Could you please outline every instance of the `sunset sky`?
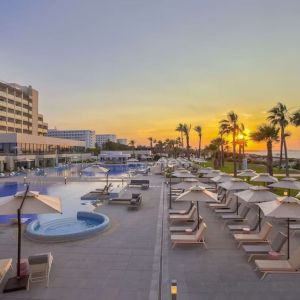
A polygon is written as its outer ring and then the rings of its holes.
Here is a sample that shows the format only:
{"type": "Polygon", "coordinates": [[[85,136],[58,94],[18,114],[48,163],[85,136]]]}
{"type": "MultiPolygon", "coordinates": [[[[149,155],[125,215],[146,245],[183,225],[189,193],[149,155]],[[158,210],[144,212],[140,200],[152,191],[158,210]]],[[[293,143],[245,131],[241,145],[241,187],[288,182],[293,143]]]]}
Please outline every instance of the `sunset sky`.
{"type": "MultiPolygon", "coordinates": [[[[300,106],[300,0],[280,0],[193,0],[125,0],[113,1],[41,0],[1,0],[1,15],[0,80],[28,85],[30,84],[40,92],[40,108],[50,128],[55,126],[59,129],[93,129],[100,133],[114,133],[121,137],[135,140],[140,144],[148,143],[147,137],[151,136],[157,139],[174,138],[179,135],[174,131],[178,123],[202,124],[204,144],[216,136],[218,121],[224,118],[228,111],[234,110],[250,131],[265,120],[266,112],[280,100],[293,111],[300,106]]],[[[292,136],[288,141],[290,149],[300,149],[300,128],[291,128],[292,136]]],[[[250,144],[250,150],[261,148],[265,145],[250,144]]],[[[195,147],[197,142],[196,134],[192,132],[192,142],[195,147]]]]}

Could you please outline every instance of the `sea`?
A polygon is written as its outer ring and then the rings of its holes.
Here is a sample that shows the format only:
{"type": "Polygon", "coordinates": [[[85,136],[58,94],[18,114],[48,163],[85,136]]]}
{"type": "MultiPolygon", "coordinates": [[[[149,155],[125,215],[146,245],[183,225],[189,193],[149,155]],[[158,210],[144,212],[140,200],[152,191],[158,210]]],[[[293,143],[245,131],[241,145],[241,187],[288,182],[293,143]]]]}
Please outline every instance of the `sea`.
{"type": "MultiPolygon", "coordinates": [[[[300,159],[300,150],[289,150],[288,153],[288,157],[291,158],[300,159]]],[[[264,157],[267,153],[267,151],[260,150],[262,151],[247,151],[247,154],[249,154],[264,155],[264,157]]],[[[280,155],[280,151],[274,150],[273,151],[273,157],[279,157],[280,155]]]]}

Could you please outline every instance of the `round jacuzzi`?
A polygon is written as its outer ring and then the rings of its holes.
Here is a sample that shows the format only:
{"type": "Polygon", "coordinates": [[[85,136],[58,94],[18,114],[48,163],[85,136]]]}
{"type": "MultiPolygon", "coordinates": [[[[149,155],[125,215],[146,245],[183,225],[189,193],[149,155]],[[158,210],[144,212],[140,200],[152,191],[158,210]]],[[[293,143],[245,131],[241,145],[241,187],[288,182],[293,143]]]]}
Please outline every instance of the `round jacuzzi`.
{"type": "Polygon", "coordinates": [[[71,218],[66,218],[56,219],[51,221],[45,222],[41,224],[38,220],[31,222],[27,227],[25,231],[25,236],[33,240],[53,242],[63,242],[77,240],[86,238],[98,233],[104,230],[109,224],[109,219],[106,215],[98,213],[92,212],[85,212],[81,211],[77,213],[77,217],[71,218]]]}

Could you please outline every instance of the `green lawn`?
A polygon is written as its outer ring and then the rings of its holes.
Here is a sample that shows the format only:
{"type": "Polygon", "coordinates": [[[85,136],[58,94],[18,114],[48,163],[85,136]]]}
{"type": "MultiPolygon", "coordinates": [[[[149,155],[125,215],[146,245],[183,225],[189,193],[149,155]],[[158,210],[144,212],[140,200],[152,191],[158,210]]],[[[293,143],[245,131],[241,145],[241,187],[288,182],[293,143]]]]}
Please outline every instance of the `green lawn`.
{"type": "MultiPolygon", "coordinates": [[[[248,169],[251,169],[257,172],[258,173],[266,173],[267,171],[266,166],[262,164],[256,164],[248,163],[248,169]]],[[[220,169],[222,171],[228,173],[233,173],[233,162],[225,162],[225,166],[220,169]]],[[[274,174],[285,174],[285,170],[284,169],[274,168],[273,170],[274,174]]],[[[207,167],[213,167],[213,165],[212,161],[208,161],[205,165],[207,167]]],[[[300,172],[299,170],[290,170],[290,174],[299,174],[300,172]]]]}

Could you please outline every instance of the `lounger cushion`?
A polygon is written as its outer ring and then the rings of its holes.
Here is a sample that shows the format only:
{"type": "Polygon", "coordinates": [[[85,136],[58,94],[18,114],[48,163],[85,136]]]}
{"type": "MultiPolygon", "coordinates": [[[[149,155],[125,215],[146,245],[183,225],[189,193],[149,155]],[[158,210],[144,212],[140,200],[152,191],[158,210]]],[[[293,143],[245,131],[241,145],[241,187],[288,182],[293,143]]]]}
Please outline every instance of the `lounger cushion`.
{"type": "Polygon", "coordinates": [[[296,271],[287,260],[255,260],[255,262],[260,271],[296,271]]]}
{"type": "Polygon", "coordinates": [[[39,255],[29,256],[28,259],[29,264],[32,265],[37,264],[41,264],[48,263],[49,259],[49,255],[47,254],[41,254],[39,255]]]}
{"type": "Polygon", "coordinates": [[[234,238],[239,241],[240,240],[248,240],[250,241],[261,240],[260,236],[257,234],[234,234],[234,238]]]}
{"type": "Polygon", "coordinates": [[[12,263],[12,259],[11,258],[9,259],[0,259],[0,283],[1,281],[10,267],[12,263]]]}

